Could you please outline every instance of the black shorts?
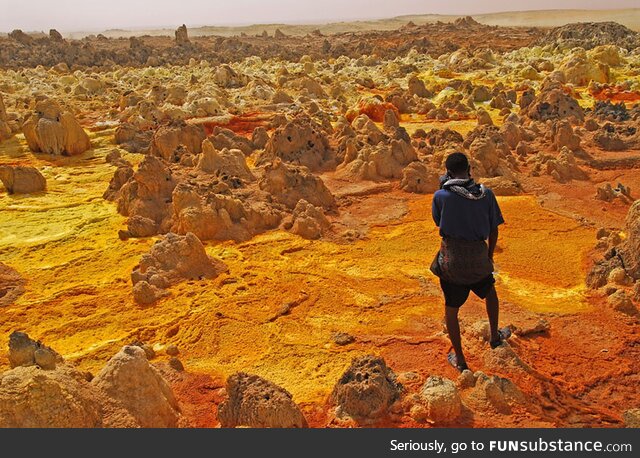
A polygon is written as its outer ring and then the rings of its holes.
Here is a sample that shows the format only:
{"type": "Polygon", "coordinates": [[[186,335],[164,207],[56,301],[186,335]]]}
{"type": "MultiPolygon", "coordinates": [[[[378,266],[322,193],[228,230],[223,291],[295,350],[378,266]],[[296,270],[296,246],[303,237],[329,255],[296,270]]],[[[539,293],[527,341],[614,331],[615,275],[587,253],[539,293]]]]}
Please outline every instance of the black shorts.
{"type": "Polygon", "coordinates": [[[492,274],[491,274],[484,279],[474,284],[468,285],[460,285],[447,282],[440,279],[440,284],[445,297],[445,306],[450,307],[459,308],[465,303],[471,290],[475,295],[482,299],[485,299],[491,290],[495,282],[495,280],[492,274]]]}

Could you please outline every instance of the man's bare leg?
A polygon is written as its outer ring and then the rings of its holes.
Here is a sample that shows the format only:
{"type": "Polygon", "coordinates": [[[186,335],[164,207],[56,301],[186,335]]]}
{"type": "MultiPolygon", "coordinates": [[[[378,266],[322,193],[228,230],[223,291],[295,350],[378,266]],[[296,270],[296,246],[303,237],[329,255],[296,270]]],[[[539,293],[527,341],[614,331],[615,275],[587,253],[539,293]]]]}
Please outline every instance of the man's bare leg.
{"type": "Polygon", "coordinates": [[[485,300],[486,304],[486,309],[489,321],[490,327],[490,336],[491,342],[496,342],[500,340],[498,329],[499,311],[499,302],[497,294],[495,287],[492,287],[490,291],[485,300]]]}
{"type": "Polygon", "coordinates": [[[458,318],[458,308],[452,307],[445,307],[445,314],[446,324],[450,340],[456,356],[458,366],[462,367],[466,366],[466,363],[461,344],[460,328],[458,318]]]}

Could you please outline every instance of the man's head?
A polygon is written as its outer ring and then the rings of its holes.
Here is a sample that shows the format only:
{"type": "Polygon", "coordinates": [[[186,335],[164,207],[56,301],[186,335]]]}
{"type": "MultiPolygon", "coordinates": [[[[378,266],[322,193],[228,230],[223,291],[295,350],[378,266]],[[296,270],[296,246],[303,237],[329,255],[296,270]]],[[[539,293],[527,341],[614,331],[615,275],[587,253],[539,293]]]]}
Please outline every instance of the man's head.
{"type": "Polygon", "coordinates": [[[450,176],[455,177],[465,177],[469,174],[470,170],[469,162],[465,154],[460,152],[456,152],[451,154],[447,157],[445,162],[445,166],[450,176]]]}

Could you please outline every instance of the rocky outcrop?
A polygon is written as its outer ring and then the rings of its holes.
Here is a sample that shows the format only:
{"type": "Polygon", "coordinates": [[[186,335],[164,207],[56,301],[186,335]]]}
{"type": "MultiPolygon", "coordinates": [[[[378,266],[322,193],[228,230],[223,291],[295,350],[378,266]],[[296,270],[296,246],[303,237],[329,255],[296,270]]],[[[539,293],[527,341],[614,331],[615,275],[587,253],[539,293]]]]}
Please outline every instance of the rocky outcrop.
{"type": "Polygon", "coordinates": [[[424,406],[427,420],[431,422],[438,424],[454,423],[462,413],[462,401],[457,388],[454,382],[445,378],[438,376],[430,376],[426,381],[420,391],[419,396],[420,403],[424,406]]]}
{"type": "Polygon", "coordinates": [[[150,365],[143,349],[136,346],[125,346],[114,356],[110,360],[92,381],[92,385],[98,388],[125,408],[142,428],[174,427],[178,426],[179,410],[177,402],[169,385],[155,368],[150,365]]]}
{"type": "Polygon", "coordinates": [[[556,83],[547,83],[543,89],[527,107],[524,114],[531,119],[541,121],[545,121],[549,119],[573,118],[581,123],[584,119],[584,112],[576,100],[572,97],[564,92],[560,84],[556,83]]]}
{"type": "Polygon", "coordinates": [[[199,154],[202,150],[202,144],[206,137],[204,130],[201,126],[188,124],[183,121],[176,121],[168,125],[161,127],[154,133],[149,146],[149,154],[160,157],[169,162],[179,162],[182,154],[199,154]]]}
{"type": "MultiPolygon", "coordinates": [[[[252,193],[244,194],[245,189],[240,189],[238,197],[228,192],[224,193],[218,192],[210,186],[185,183],[180,183],[173,192],[173,231],[182,234],[192,232],[202,240],[229,240],[244,241],[256,234],[278,226],[282,219],[282,212],[266,201],[266,195],[261,198],[252,193]]],[[[218,186],[228,191],[230,187],[218,181],[218,186]]]]}
{"type": "Polygon", "coordinates": [[[235,427],[242,426],[258,428],[302,428],[307,427],[307,422],[300,410],[293,400],[289,392],[267,380],[255,375],[240,372],[228,377],[226,385],[227,399],[218,406],[218,417],[222,427],[235,427]]]}
{"type": "Polygon", "coordinates": [[[239,149],[233,149],[229,150],[225,148],[221,151],[216,150],[210,140],[204,140],[202,143],[202,154],[199,155],[196,168],[204,172],[218,176],[223,182],[236,182],[236,187],[256,180],[255,177],[247,165],[245,156],[239,149]]]}
{"type": "Polygon", "coordinates": [[[134,295],[139,302],[146,303],[154,302],[161,295],[158,291],[158,297],[153,298],[149,293],[154,292],[186,280],[192,280],[211,279],[226,271],[227,267],[224,263],[208,256],[200,240],[192,232],[182,236],[169,233],[160,240],[155,243],[147,254],[143,255],[138,266],[133,271],[131,276],[134,287],[134,295]]]}
{"type": "Polygon", "coordinates": [[[190,41],[188,36],[188,32],[187,28],[185,24],[183,24],[175,30],[175,40],[176,44],[181,45],[190,44],[190,41]]]}
{"type": "Polygon", "coordinates": [[[104,426],[101,412],[101,400],[93,391],[80,372],[64,367],[50,371],[44,371],[34,366],[20,366],[0,374],[0,427],[7,428],[89,428],[104,426]]]}
{"type": "Polygon", "coordinates": [[[119,402],[107,396],[104,392],[88,382],[92,375],[80,371],[64,361],[59,354],[39,341],[32,340],[28,335],[22,332],[15,332],[10,335],[9,346],[9,359],[12,369],[0,374],[0,427],[25,428],[47,428],[136,427],[140,425],[119,402]]]}
{"type": "Polygon", "coordinates": [[[388,367],[383,358],[372,356],[362,356],[354,359],[335,386],[331,395],[331,400],[337,407],[337,416],[348,416],[354,419],[375,419],[386,415],[391,405],[401,397],[402,385],[397,382],[395,373],[388,367]]]}
{"type": "Polygon", "coordinates": [[[474,374],[475,382],[474,387],[466,400],[475,408],[482,411],[492,411],[503,414],[510,414],[514,406],[521,405],[526,402],[525,396],[519,388],[512,382],[508,379],[500,377],[495,375],[489,376],[479,371],[474,374]]]}
{"type": "Polygon", "coordinates": [[[150,143],[155,131],[150,130],[142,130],[131,124],[126,122],[121,124],[116,128],[114,136],[115,143],[119,145],[124,149],[132,153],[144,153],[148,152],[150,143]]]}
{"type": "Polygon", "coordinates": [[[12,136],[12,130],[8,123],[8,120],[6,110],[3,99],[2,94],[0,94],[0,141],[6,140],[12,136]]]}
{"type": "Polygon", "coordinates": [[[236,88],[246,86],[249,80],[247,76],[238,72],[233,68],[230,65],[224,64],[217,67],[217,68],[213,76],[213,81],[219,86],[225,88],[236,88]]]}
{"type": "MultiPolygon", "coordinates": [[[[623,278],[627,276],[634,280],[640,280],[640,200],[636,200],[629,208],[625,222],[625,232],[626,236],[623,241],[617,238],[617,241],[605,254],[603,258],[595,263],[587,276],[586,282],[589,287],[594,288],[598,288],[607,284],[611,280],[615,280],[612,274],[617,270],[623,269],[625,274],[620,276],[623,278]]],[[[624,308],[629,309],[629,307],[625,307],[621,299],[618,308],[624,308]]]]}
{"type": "Polygon", "coordinates": [[[315,206],[300,198],[289,220],[283,224],[285,229],[306,239],[317,239],[331,226],[323,212],[321,208],[315,206]]]}
{"type": "Polygon", "coordinates": [[[36,111],[25,122],[22,127],[25,138],[31,151],[52,154],[76,155],[84,152],[92,147],[88,135],[70,112],[64,111],[55,101],[48,99],[40,101],[36,104],[36,111]]]}
{"type": "Polygon", "coordinates": [[[334,155],[326,135],[318,124],[307,118],[297,118],[276,129],[267,143],[264,150],[258,158],[255,165],[264,165],[278,158],[285,162],[306,167],[313,172],[333,164],[334,155]]]}
{"type": "Polygon", "coordinates": [[[440,183],[438,173],[424,163],[419,161],[414,161],[404,168],[402,174],[402,179],[399,186],[404,190],[408,192],[423,194],[428,194],[433,193],[439,189],[440,183]]]}
{"type": "Polygon", "coordinates": [[[13,304],[16,300],[19,297],[23,294],[25,290],[24,286],[26,281],[17,271],[4,263],[0,262],[0,307],[13,304]]]}
{"type": "Polygon", "coordinates": [[[41,192],[46,190],[46,180],[42,174],[35,167],[27,166],[20,166],[0,165],[0,180],[9,194],[24,194],[41,192]]]}
{"type": "Polygon", "coordinates": [[[541,153],[531,159],[534,165],[532,172],[533,177],[542,174],[550,176],[560,183],[565,183],[574,180],[587,180],[588,176],[578,165],[574,155],[565,145],[561,150],[559,156],[553,156],[541,153]]]}
{"type": "Polygon", "coordinates": [[[124,216],[132,217],[138,216],[152,220],[156,228],[155,233],[167,232],[171,225],[172,207],[171,203],[173,191],[176,185],[172,172],[162,160],[154,156],[146,155],[130,179],[121,187],[117,198],[118,212],[124,216]]]}
{"type": "Polygon", "coordinates": [[[553,146],[557,151],[561,151],[564,146],[571,151],[576,151],[580,149],[581,140],[580,136],[576,134],[570,123],[565,118],[554,123],[551,130],[553,146]]]}
{"type": "Polygon", "coordinates": [[[264,173],[258,184],[261,190],[268,192],[277,201],[291,209],[295,208],[298,202],[303,199],[313,205],[327,209],[335,208],[336,204],[334,197],[324,183],[321,178],[310,173],[306,167],[301,167],[287,164],[277,158],[273,163],[267,164],[264,168],[264,173]]]}
{"type": "Polygon", "coordinates": [[[11,334],[9,338],[9,363],[12,368],[23,366],[32,366],[37,365],[40,369],[51,370],[56,369],[56,363],[62,362],[62,357],[53,350],[40,342],[32,339],[25,333],[16,331],[11,334]]]}
{"type": "Polygon", "coordinates": [[[567,24],[550,30],[545,37],[540,40],[541,45],[549,44],[553,46],[559,45],[567,49],[578,47],[589,49],[602,45],[614,45],[623,47],[630,50],[640,46],[640,35],[623,25],[613,22],[585,22],[567,24]]]}
{"type": "Polygon", "coordinates": [[[379,143],[375,146],[365,145],[359,149],[355,145],[347,148],[344,161],[338,168],[338,176],[356,180],[369,180],[376,181],[393,178],[398,179],[403,177],[403,171],[406,166],[417,159],[417,155],[411,144],[405,141],[392,139],[389,144],[379,143]]]}
{"type": "Polygon", "coordinates": [[[599,83],[608,83],[610,80],[610,73],[609,66],[604,63],[590,59],[584,50],[580,49],[571,54],[559,69],[564,73],[567,82],[579,86],[586,86],[593,81],[599,83]]]}

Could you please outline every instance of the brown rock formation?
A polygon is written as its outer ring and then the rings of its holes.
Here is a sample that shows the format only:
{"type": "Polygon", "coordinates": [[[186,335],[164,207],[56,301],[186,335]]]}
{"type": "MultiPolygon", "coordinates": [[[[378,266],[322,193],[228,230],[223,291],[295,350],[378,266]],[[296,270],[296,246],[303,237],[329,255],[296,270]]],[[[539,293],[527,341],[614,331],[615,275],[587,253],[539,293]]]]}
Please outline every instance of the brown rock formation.
{"type": "Polygon", "coordinates": [[[36,103],[36,111],[25,122],[22,127],[25,138],[32,152],[40,152],[51,154],[78,155],[91,148],[89,137],[71,113],[64,111],[55,101],[48,99],[36,103]]]}
{"type": "Polygon", "coordinates": [[[334,154],[329,144],[329,140],[318,124],[307,118],[297,118],[276,130],[267,143],[264,150],[256,161],[256,165],[264,165],[279,158],[286,162],[307,167],[310,171],[316,171],[331,164],[334,158],[334,154]]]}
{"type": "Polygon", "coordinates": [[[100,389],[110,397],[120,403],[142,427],[177,427],[179,415],[179,407],[170,387],[155,368],[150,365],[142,348],[135,346],[125,346],[112,358],[92,381],[92,385],[100,389]]]}
{"type": "MultiPolygon", "coordinates": [[[[192,233],[188,233],[184,236],[168,233],[164,238],[158,241],[151,247],[150,252],[142,256],[139,264],[133,271],[131,275],[133,285],[143,282],[159,290],[163,289],[169,286],[186,280],[209,279],[214,278],[228,269],[224,263],[208,256],[200,240],[192,233]]],[[[141,302],[145,303],[154,302],[147,300],[149,292],[144,284],[137,289],[138,297],[144,298],[141,302]]],[[[150,291],[156,291],[152,287],[150,291]]]]}
{"type": "Polygon", "coordinates": [[[0,167],[0,180],[9,194],[23,194],[41,192],[46,190],[46,181],[44,177],[35,167],[27,166],[6,166],[4,165],[0,167]]]}
{"type": "Polygon", "coordinates": [[[334,197],[324,183],[322,179],[310,173],[306,167],[300,167],[287,164],[277,158],[273,163],[269,164],[264,167],[264,174],[258,183],[259,187],[270,194],[279,202],[291,209],[295,208],[299,200],[303,199],[313,205],[328,209],[335,207],[336,203],[334,197]]]}
{"type": "MultiPolygon", "coordinates": [[[[225,148],[221,151],[216,150],[210,140],[204,140],[202,143],[202,154],[199,155],[196,168],[204,172],[218,176],[225,182],[232,180],[239,180],[243,183],[247,183],[255,181],[255,177],[247,165],[244,154],[239,149],[233,149],[229,150],[225,148]]],[[[239,186],[242,184],[238,183],[235,185],[239,186]]]]}
{"type": "Polygon", "coordinates": [[[0,261],[0,307],[13,304],[20,295],[24,293],[24,285],[26,282],[24,278],[14,269],[0,261]]]}
{"type": "Polygon", "coordinates": [[[44,345],[39,341],[32,340],[26,333],[20,332],[14,332],[10,335],[9,342],[9,363],[12,368],[23,366],[31,366],[36,365],[42,369],[49,370],[56,369],[56,362],[62,362],[62,357],[52,349],[44,345]]]}
{"type": "Polygon", "coordinates": [[[223,427],[230,427],[245,426],[257,428],[302,428],[307,427],[307,422],[299,408],[294,402],[290,393],[284,389],[258,376],[240,372],[231,376],[227,379],[226,390],[229,398],[221,403],[218,409],[218,417],[223,427]]]}
{"type": "Polygon", "coordinates": [[[337,407],[339,416],[346,415],[356,419],[377,418],[385,415],[392,404],[400,397],[402,386],[397,382],[395,373],[388,367],[382,358],[373,356],[365,356],[363,357],[355,358],[337,383],[331,395],[331,399],[337,407]]]}
{"type": "Polygon", "coordinates": [[[462,403],[460,395],[454,382],[439,376],[430,376],[426,381],[420,391],[419,397],[426,410],[426,415],[428,420],[434,423],[439,424],[453,423],[460,415],[462,411],[462,403]]]}
{"type": "Polygon", "coordinates": [[[574,118],[581,123],[584,119],[584,114],[582,109],[574,98],[566,94],[559,83],[546,83],[543,87],[543,89],[526,108],[525,115],[534,120],[545,121],[549,119],[574,118]]]}
{"type": "Polygon", "coordinates": [[[132,217],[137,215],[152,220],[157,226],[159,232],[166,232],[171,224],[171,197],[176,184],[170,170],[162,160],[154,156],[146,156],[139,165],[137,170],[133,175],[120,189],[117,200],[118,212],[124,216],[132,217]]]}
{"type": "Polygon", "coordinates": [[[12,131],[7,121],[7,115],[6,110],[3,99],[2,94],[0,94],[0,141],[10,138],[12,135],[12,131]]]}
{"type": "Polygon", "coordinates": [[[179,162],[181,154],[199,154],[202,150],[202,143],[206,137],[203,127],[194,125],[187,124],[183,121],[175,121],[172,124],[160,127],[153,135],[149,149],[150,154],[160,157],[170,162],[179,162]],[[180,150],[179,146],[185,147],[180,150]]]}
{"type": "Polygon", "coordinates": [[[414,161],[404,168],[402,174],[402,179],[400,183],[401,188],[406,191],[415,193],[424,194],[432,193],[439,189],[439,175],[436,171],[428,167],[425,163],[418,161],[414,161]]]}
{"type": "Polygon", "coordinates": [[[189,44],[190,42],[186,25],[184,24],[182,25],[176,29],[175,34],[175,41],[178,45],[182,45],[189,44]]]}
{"type": "Polygon", "coordinates": [[[321,208],[313,205],[301,198],[298,202],[292,214],[291,221],[292,219],[291,227],[285,227],[295,234],[307,239],[316,239],[320,238],[323,232],[328,229],[330,225],[321,208]]]}

